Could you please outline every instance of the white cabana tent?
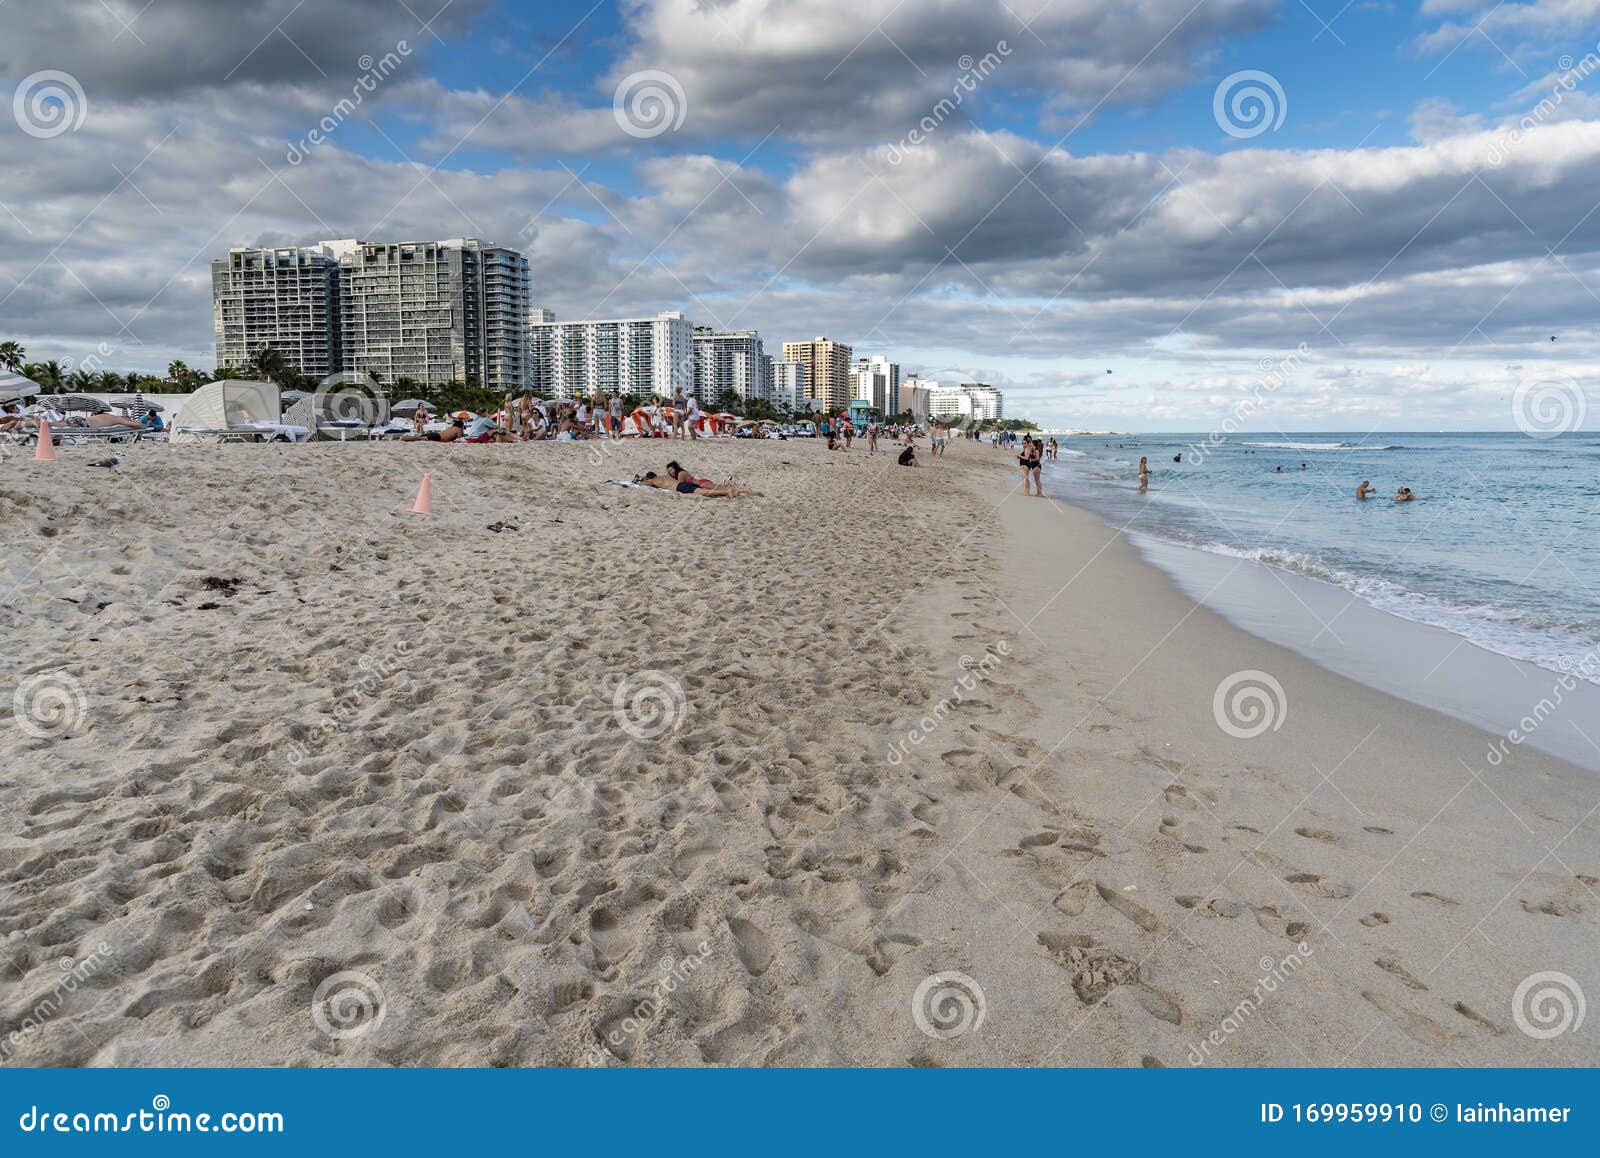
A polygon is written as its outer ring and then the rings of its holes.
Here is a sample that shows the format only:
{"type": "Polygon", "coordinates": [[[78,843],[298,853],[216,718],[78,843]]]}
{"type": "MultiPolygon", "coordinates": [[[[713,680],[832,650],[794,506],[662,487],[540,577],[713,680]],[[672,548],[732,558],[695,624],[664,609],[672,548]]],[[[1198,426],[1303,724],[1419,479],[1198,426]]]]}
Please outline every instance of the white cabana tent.
{"type": "Polygon", "coordinates": [[[12,401],[34,396],[40,393],[39,385],[26,377],[6,371],[0,371],[0,402],[12,401]]]}
{"type": "Polygon", "coordinates": [[[285,437],[295,441],[302,441],[308,433],[304,427],[285,426],[280,419],[280,390],[274,383],[248,380],[224,380],[203,385],[179,407],[172,417],[172,442],[191,442],[209,438],[226,439],[253,439],[263,437],[285,437]]]}

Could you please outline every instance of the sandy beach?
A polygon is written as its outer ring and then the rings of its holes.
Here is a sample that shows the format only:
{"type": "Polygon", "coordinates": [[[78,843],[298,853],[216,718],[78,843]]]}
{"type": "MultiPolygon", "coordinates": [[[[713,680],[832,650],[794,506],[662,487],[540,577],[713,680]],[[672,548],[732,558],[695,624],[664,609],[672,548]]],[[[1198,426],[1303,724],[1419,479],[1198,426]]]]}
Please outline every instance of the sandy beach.
{"type": "Polygon", "coordinates": [[[1600,1061],[1593,1032],[1537,1036],[1555,973],[1599,995],[1600,778],[1523,746],[1490,766],[1483,732],[1330,673],[1199,608],[1105,523],[1066,504],[1018,495],[1007,454],[961,442],[920,470],[806,441],[619,444],[127,447],[117,469],[90,469],[103,450],[66,448],[56,464],[6,459],[0,530],[0,717],[0,1037],[6,1065],[788,1066],[1587,1065],[1600,1061]],[[669,459],[756,490],[741,500],[687,497],[609,485],[669,459]],[[423,471],[432,472],[433,515],[409,513],[423,471]]]}

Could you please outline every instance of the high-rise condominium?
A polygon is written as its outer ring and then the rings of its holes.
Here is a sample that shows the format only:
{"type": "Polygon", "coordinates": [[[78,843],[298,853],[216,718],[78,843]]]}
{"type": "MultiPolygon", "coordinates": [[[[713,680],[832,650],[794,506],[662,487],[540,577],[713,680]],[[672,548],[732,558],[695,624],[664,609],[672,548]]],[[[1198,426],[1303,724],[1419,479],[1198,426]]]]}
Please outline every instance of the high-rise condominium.
{"type": "Polygon", "coordinates": [[[528,263],[521,253],[468,238],[435,242],[363,243],[355,246],[341,260],[340,320],[344,369],[378,373],[386,383],[406,376],[423,383],[472,382],[497,391],[522,390],[527,376],[528,263]]]}
{"type": "Polygon", "coordinates": [[[735,397],[743,401],[772,401],[768,369],[769,359],[765,356],[760,336],[756,330],[718,331],[710,327],[696,326],[693,331],[695,392],[704,406],[720,406],[725,398],[735,397]]]}
{"type": "Polygon", "coordinates": [[[340,369],[342,353],[339,343],[339,242],[326,242],[315,246],[276,248],[233,248],[225,258],[211,261],[216,359],[218,368],[244,367],[261,350],[270,348],[282,354],[286,361],[307,376],[323,377],[340,369]]]}
{"type": "Polygon", "coordinates": [[[929,395],[929,411],[931,419],[947,421],[963,420],[977,422],[1002,419],[1003,415],[1003,393],[991,385],[978,383],[964,383],[954,387],[944,387],[932,383],[929,395]]]}
{"type": "Polygon", "coordinates": [[[654,317],[557,322],[549,311],[540,310],[529,316],[527,342],[531,360],[530,383],[544,396],[587,398],[598,392],[670,399],[677,389],[689,393],[695,386],[694,326],[678,312],[666,311],[654,317]]]}
{"type": "Polygon", "coordinates": [[[796,411],[805,409],[809,391],[805,365],[798,361],[785,360],[772,362],[771,380],[772,384],[772,397],[775,404],[796,411]]]}
{"type": "Polygon", "coordinates": [[[388,384],[404,376],[422,383],[472,382],[498,390],[522,389],[527,375],[526,321],[529,286],[528,263],[521,253],[470,239],[435,242],[373,243],[345,240],[292,249],[235,249],[211,264],[218,367],[243,366],[262,348],[271,347],[303,374],[319,378],[337,370],[377,373],[388,384]]]}
{"type": "Polygon", "coordinates": [[[863,401],[874,407],[885,417],[900,413],[901,366],[881,355],[875,357],[858,359],[852,372],[852,396],[854,401],[863,401]]]}
{"type": "Polygon", "coordinates": [[[845,410],[852,397],[851,368],[853,349],[848,345],[832,341],[824,337],[818,337],[808,342],[785,342],[782,347],[785,361],[799,361],[805,368],[809,396],[821,400],[829,411],[845,410]]]}

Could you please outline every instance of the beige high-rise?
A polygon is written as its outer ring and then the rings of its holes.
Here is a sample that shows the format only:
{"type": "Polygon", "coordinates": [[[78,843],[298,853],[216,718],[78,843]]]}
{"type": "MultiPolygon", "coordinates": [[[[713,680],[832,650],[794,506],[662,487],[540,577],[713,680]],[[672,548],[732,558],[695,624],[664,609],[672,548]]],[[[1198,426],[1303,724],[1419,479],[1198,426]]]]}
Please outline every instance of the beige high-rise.
{"type": "Polygon", "coordinates": [[[821,400],[830,412],[846,410],[851,400],[853,385],[851,376],[853,347],[820,336],[808,342],[784,342],[783,347],[783,360],[800,362],[805,368],[808,396],[821,400]]]}

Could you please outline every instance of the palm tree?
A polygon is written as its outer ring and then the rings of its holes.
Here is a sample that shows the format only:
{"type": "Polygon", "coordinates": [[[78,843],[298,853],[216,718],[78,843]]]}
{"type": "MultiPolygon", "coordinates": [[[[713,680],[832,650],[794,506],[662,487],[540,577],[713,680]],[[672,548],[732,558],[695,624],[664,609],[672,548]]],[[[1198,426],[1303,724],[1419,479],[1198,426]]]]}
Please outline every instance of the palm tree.
{"type": "Polygon", "coordinates": [[[278,351],[267,345],[257,351],[250,357],[247,368],[253,378],[264,381],[278,379],[288,367],[284,356],[278,351]]]}
{"type": "Polygon", "coordinates": [[[67,380],[67,384],[77,393],[86,393],[94,390],[99,382],[96,375],[84,369],[78,369],[73,372],[67,380]]]}
{"type": "Polygon", "coordinates": [[[193,371],[181,360],[173,360],[167,368],[167,378],[175,385],[181,388],[185,387],[193,377],[193,371]]]}
{"type": "Polygon", "coordinates": [[[18,372],[24,361],[26,351],[18,342],[8,340],[0,343],[0,366],[14,373],[18,372]]]}
{"type": "Polygon", "coordinates": [[[25,375],[36,382],[44,393],[63,393],[65,384],[64,377],[59,361],[53,359],[34,366],[35,373],[25,375]]]}
{"type": "Polygon", "coordinates": [[[100,390],[110,393],[120,391],[124,386],[124,376],[117,372],[108,370],[100,373],[95,377],[100,390]]]}

